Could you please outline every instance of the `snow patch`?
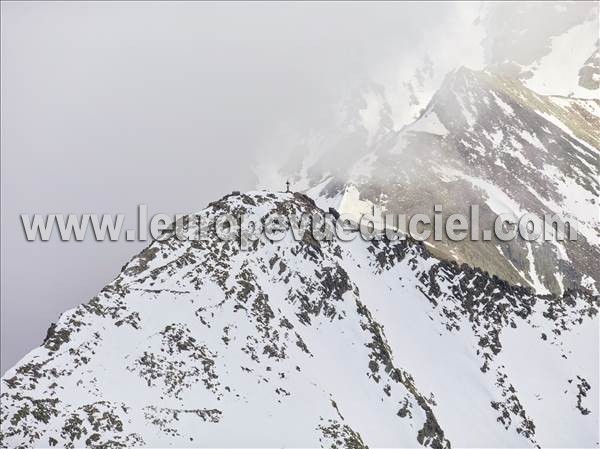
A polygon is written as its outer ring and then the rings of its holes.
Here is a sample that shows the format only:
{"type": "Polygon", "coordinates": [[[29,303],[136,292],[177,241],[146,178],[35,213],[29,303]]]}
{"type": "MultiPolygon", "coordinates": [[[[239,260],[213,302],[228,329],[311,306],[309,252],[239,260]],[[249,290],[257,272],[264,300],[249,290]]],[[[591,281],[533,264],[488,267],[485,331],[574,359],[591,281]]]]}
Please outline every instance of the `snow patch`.
{"type": "Polygon", "coordinates": [[[575,26],[559,36],[553,37],[551,45],[552,51],[528,68],[533,72],[533,76],[524,82],[535,92],[547,95],[558,94],[568,96],[572,95],[587,98],[600,98],[600,90],[590,90],[579,86],[579,70],[593,53],[598,50],[596,43],[598,39],[598,17],[575,26]]]}
{"type": "Polygon", "coordinates": [[[445,136],[448,134],[448,131],[444,125],[442,124],[437,115],[434,111],[430,111],[421,118],[416,121],[412,124],[407,127],[407,131],[418,132],[422,132],[436,135],[445,136]]]}

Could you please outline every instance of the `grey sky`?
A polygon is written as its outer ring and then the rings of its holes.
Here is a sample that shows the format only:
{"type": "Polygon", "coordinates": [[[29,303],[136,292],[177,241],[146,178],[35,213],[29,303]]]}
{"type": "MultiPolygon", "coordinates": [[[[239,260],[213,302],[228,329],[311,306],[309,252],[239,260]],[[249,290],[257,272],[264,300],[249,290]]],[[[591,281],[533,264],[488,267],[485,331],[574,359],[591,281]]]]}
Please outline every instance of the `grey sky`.
{"type": "Polygon", "coordinates": [[[307,124],[329,120],[327,109],[343,85],[367,77],[376,69],[401,65],[415,55],[422,57],[422,44],[439,42],[448,64],[453,60],[450,44],[448,30],[461,30],[460,22],[473,4],[439,3],[249,3],[69,2],[2,2],[1,56],[2,96],[1,172],[2,178],[1,373],[41,342],[50,323],[62,312],[94,296],[144,244],[120,242],[26,242],[19,222],[20,213],[125,213],[132,227],[138,203],[148,204],[151,213],[194,212],[229,191],[253,188],[256,182],[251,168],[264,143],[281,122],[307,124]]]}

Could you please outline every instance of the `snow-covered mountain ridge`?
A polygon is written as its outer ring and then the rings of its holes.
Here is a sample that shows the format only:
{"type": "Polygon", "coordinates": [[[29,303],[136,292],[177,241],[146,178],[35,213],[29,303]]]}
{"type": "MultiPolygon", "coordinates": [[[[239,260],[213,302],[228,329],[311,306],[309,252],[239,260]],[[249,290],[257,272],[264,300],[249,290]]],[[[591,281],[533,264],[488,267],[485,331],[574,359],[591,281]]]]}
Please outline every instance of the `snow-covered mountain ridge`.
{"type": "MultiPolygon", "coordinates": [[[[560,296],[540,296],[471,267],[435,259],[422,245],[411,240],[392,242],[387,241],[319,242],[307,234],[300,242],[289,238],[274,243],[263,237],[248,251],[240,251],[236,243],[221,241],[213,235],[206,241],[179,241],[173,236],[149,246],[124,266],[120,274],[89,302],[63,314],[40,348],[33,351],[1,378],[1,447],[112,447],[135,446],[160,447],[366,447],[523,447],[536,446],[593,447],[598,445],[598,298],[585,289],[567,290],[560,296]]],[[[264,219],[272,213],[301,214],[317,210],[314,201],[302,194],[255,192],[228,196],[211,204],[199,214],[242,213],[264,219]]]]}

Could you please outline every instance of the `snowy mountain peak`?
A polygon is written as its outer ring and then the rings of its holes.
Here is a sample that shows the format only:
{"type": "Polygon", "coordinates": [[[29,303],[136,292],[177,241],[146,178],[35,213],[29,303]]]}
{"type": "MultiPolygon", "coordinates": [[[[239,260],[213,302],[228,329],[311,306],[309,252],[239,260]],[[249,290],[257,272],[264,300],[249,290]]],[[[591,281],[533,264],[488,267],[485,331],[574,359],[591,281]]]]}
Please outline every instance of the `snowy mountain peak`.
{"type": "MultiPolygon", "coordinates": [[[[277,243],[261,237],[247,252],[210,232],[207,240],[181,241],[173,235],[154,243],[132,259],[112,282],[89,302],[67,312],[50,329],[43,345],[29,354],[2,378],[1,443],[3,447],[54,446],[223,446],[390,447],[422,445],[437,448],[456,446],[533,446],[559,442],[566,446],[586,446],[598,441],[598,399],[589,385],[598,385],[597,355],[591,343],[598,338],[598,298],[583,290],[565,292],[562,297],[538,296],[474,268],[434,259],[422,245],[412,241],[318,241],[306,234],[298,241],[287,237],[277,243]],[[531,366],[531,360],[543,355],[544,367],[531,366]]],[[[214,202],[197,215],[215,218],[222,213],[244,214],[263,220],[275,212],[294,215],[318,211],[317,204],[301,193],[254,192],[230,195],[214,202]]]]}

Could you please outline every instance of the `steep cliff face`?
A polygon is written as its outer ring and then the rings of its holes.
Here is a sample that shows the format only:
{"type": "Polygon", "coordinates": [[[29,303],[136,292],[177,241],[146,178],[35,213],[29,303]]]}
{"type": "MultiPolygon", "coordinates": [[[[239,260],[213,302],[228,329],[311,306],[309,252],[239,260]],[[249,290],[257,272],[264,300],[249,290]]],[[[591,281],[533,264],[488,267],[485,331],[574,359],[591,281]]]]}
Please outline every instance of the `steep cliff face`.
{"type": "MultiPolygon", "coordinates": [[[[542,446],[591,447],[598,443],[598,298],[583,290],[568,290],[561,296],[540,296],[476,269],[432,257],[422,244],[411,241],[317,241],[308,234],[296,242],[289,232],[283,240],[274,242],[263,237],[243,252],[235,241],[221,241],[210,231],[208,240],[182,241],[173,236],[152,244],[132,259],[112,282],[87,303],[63,314],[49,330],[43,345],[29,354],[1,379],[1,447],[121,447],[125,446],[334,447],[465,446],[510,447],[542,446]]],[[[224,197],[198,214],[213,218],[222,213],[244,214],[263,220],[275,213],[298,215],[319,210],[307,195],[260,192],[224,197]]]]}

